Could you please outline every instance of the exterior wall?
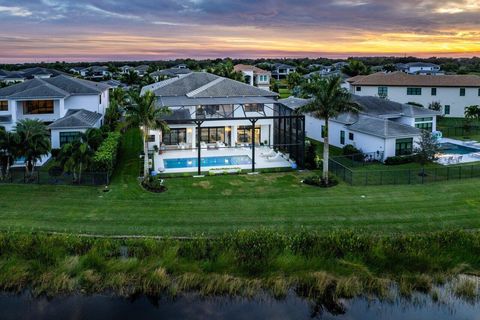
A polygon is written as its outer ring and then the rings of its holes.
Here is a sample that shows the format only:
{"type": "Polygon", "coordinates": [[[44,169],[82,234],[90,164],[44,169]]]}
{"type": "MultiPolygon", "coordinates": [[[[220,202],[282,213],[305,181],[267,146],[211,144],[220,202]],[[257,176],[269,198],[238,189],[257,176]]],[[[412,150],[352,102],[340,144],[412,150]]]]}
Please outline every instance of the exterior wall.
{"type": "Polygon", "coordinates": [[[51,145],[52,149],[56,149],[60,148],[60,132],[81,132],[83,133],[87,130],[85,129],[61,129],[59,130],[51,130],[51,145]]]}
{"type": "MultiPolygon", "coordinates": [[[[101,95],[101,104],[100,101],[100,95],[77,95],[68,97],[65,101],[65,113],[70,109],[83,109],[98,113],[105,114],[105,111],[108,106],[109,102],[109,90],[104,90],[101,95]]],[[[65,114],[61,115],[64,116],[65,114]]]]}
{"type": "MultiPolygon", "coordinates": [[[[450,114],[446,117],[464,117],[464,113],[465,107],[480,104],[479,88],[465,88],[466,92],[465,96],[460,96],[460,87],[451,88],[441,87],[437,87],[437,92],[436,96],[431,96],[431,91],[432,87],[422,87],[422,95],[407,95],[407,87],[395,87],[389,86],[387,98],[392,101],[403,103],[413,102],[422,104],[426,109],[430,103],[437,101],[443,106],[450,105],[450,114]]],[[[363,96],[378,96],[378,86],[361,86],[361,91],[357,91],[355,86],[351,86],[351,93],[363,96]]]]}

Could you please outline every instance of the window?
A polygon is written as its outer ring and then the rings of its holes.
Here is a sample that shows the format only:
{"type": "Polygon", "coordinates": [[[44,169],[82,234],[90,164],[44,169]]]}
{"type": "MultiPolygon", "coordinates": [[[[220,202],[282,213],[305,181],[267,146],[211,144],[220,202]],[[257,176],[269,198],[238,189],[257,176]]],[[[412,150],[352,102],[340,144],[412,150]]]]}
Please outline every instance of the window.
{"type": "Polygon", "coordinates": [[[397,139],[396,142],[396,156],[407,155],[411,154],[413,150],[413,138],[409,138],[405,139],[397,139]]]}
{"type": "Polygon", "coordinates": [[[99,97],[99,104],[102,104],[102,94],[100,94],[99,97]]]}
{"type": "Polygon", "coordinates": [[[422,95],[422,88],[407,88],[407,95],[422,95]]]}
{"type": "Polygon", "coordinates": [[[432,96],[436,96],[437,94],[437,88],[431,88],[431,94],[432,96]]]}
{"type": "MultiPolygon", "coordinates": [[[[237,141],[240,143],[251,143],[252,141],[252,127],[250,126],[238,126],[237,131],[237,141]]],[[[256,143],[260,143],[260,133],[261,129],[260,126],[256,126],[255,129],[255,141],[256,143]]]]}
{"type": "Polygon", "coordinates": [[[148,140],[148,142],[155,142],[156,138],[155,140],[155,135],[149,135],[148,140]]]}
{"type": "Polygon", "coordinates": [[[259,75],[259,82],[267,82],[268,80],[267,75],[259,75]]]}
{"type": "Polygon", "coordinates": [[[349,133],[349,140],[352,141],[354,140],[354,134],[353,133],[349,133]]]}
{"type": "Polygon", "coordinates": [[[384,97],[388,96],[388,87],[382,86],[380,87],[378,87],[378,94],[380,97],[384,97]]]}
{"type": "Polygon", "coordinates": [[[478,96],[480,96],[480,87],[478,90],[478,96]]]}
{"type": "Polygon", "coordinates": [[[244,104],[244,108],[245,112],[263,112],[264,110],[264,105],[262,104],[244,104]]]}
{"type": "Polygon", "coordinates": [[[34,100],[32,101],[24,101],[23,104],[23,108],[24,114],[53,114],[54,112],[54,104],[53,100],[34,100]]]}
{"type": "Polygon", "coordinates": [[[444,111],[445,115],[449,115],[450,113],[450,105],[445,105],[444,107],[444,111]]]}
{"type": "Polygon", "coordinates": [[[358,92],[362,91],[362,87],[358,86],[356,88],[357,93],[358,92]]]}
{"type": "Polygon", "coordinates": [[[323,124],[321,127],[321,138],[324,138],[325,136],[325,127],[323,124]]]}
{"type": "Polygon", "coordinates": [[[79,139],[80,138],[81,132],[61,132],[59,133],[60,147],[61,147],[66,144],[71,143],[79,139]]]}
{"type": "Polygon", "coordinates": [[[460,88],[460,96],[465,96],[466,94],[466,89],[464,88],[460,88]]]}
{"type": "Polygon", "coordinates": [[[0,103],[0,111],[8,111],[8,101],[6,100],[1,100],[0,103]]]}
{"type": "Polygon", "coordinates": [[[171,128],[169,132],[165,133],[163,133],[162,140],[163,144],[168,145],[176,145],[180,143],[186,143],[186,128],[171,128]]]}
{"type": "Polygon", "coordinates": [[[424,130],[429,131],[431,132],[433,128],[433,123],[431,122],[426,122],[422,123],[416,123],[415,126],[416,128],[424,130]]]}
{"type": "Polygon", "coordinates": [[[340,144],[344,145],[345,143],[345,131],[341,130],[340,133],[340,144]]]}

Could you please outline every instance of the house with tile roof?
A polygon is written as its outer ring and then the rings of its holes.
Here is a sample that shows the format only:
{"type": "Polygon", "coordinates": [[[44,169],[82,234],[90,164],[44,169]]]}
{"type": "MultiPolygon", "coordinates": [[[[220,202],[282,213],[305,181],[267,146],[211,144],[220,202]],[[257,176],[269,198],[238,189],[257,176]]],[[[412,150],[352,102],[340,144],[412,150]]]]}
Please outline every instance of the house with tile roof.
{"type": "Polygon", "coordinates": [[[236,72],[241,72],[244,76],[245,82],[253,86],[266,90],[270,90],[271,72],[262,69],[255,66],[248,65],[242,64],[238,64],[233,67],[236,72]]]}
{"type": "Polygon", "coordinates": [[[74,133],[84,132],[90,127],[99,127],[109,103],[109,86],[104,84],[75,78],[63,75],[50,78],[36,78],[0,89],[0,125],[9,131],[13,129],[18,121],[24,119],[38,119],[48,125],[52,132],[52,148],[60,148],[62,143],[69,142],[74,133]],[[71,121],[76,119],[80,121],[71,121]]]}
{"type": "MultiPolygon", "coordinates": [[[[421,130],[436,131],[436,117],[441,114],[436,111],[410,105],[398,103],[376,97],[352,95],[352,100],[360,106],[360,111],[356,113],[345,113],[329,120],[329,144],[341,148],[347,145],[352,145],[368,154],[375,155],[376,159],[383,161],[388,157],[411,154],[421,135],[421,130]]],[[[306,136],[319,141],[323,141],[323,133],[325,121],[306,114],[305,123],[306,136]]],[[[309,103],[311,100],[293,97],[278,101],[290,109],[295,110],[309,103]]]]}
{"type": "Polygon", "coordinates": [[[347,80],[350,92],[362,96],[375,96],[384,98],[401,103],[407,103],[411,102],[419,104],[427,108],[433,102],[439,102],[443,108],[443,114],[448,117],[464,117],[464,112],[466,107],[480,104],[480,76],[472,75],[413,75],[402,72],[398,72],[388,73],[380,72],[369,75],[353,77],[347,80]]]}

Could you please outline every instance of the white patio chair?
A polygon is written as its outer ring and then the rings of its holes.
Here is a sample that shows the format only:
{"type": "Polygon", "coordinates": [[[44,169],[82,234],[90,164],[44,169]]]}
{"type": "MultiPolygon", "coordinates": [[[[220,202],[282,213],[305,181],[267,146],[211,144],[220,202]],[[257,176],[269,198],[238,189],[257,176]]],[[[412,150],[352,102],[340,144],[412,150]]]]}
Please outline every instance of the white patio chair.
{"type": "Polygon", "coordinates": [[[274,157],[277,153],[272,149],[271,149],[267,152],[262,153],[261,152],[260,157],[268,158],[269,157],[274,157]]]}
{"type": "Polygon", "coordinates": [[[271,162],[276,162],[283,161],[285,160],[280,153],[278,153],[273,157],[268,157],[266,160],[266,161],[271,162]]]}

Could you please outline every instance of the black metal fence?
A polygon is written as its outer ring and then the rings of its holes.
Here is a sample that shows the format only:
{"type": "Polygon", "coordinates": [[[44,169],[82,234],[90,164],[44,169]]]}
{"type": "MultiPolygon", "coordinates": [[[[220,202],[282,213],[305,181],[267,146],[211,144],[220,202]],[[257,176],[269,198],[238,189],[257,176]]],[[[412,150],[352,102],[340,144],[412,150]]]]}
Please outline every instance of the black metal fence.
{"type": "Polygon", "coordinates": [[[460,180],[480,177],[480,164],[452,166],[438,167],[433,168],[427,167],[422,167],[409,169],[375,170],[353,170],[338,162],[331,159],[329,162],[329,166],[332,173],[349,184],[355,186],[366,185],[389,185],[422,184],[444,181],[455,180],[460,180]]]}
{"type": "Polygon", "coordinates": [[[69,174],[63,173],[59,175],[52,175],[45,171],[34,171],[33,175],[27,175],[25,170],[20,170],[13,168],[9,173],[9,175],[0,179],[0,183],[34,184],[53,185],[83,185],[90,186],[109,185],[109,178],[107,172],[84,172],[81,177],[81,181],[75,180],[73,174],[69,174]]]}
{"type": "Polygon", "coordinates": [[[474,135],[480,135],[480,126],[473,126],[467,127],[469,126],[459,127],[440,127],[440,125],[437,129],[443,133],[441,134],[445,137],[466,137],[474,135]]]}

